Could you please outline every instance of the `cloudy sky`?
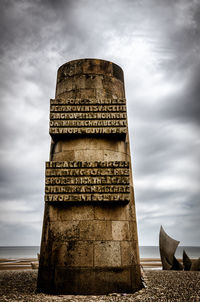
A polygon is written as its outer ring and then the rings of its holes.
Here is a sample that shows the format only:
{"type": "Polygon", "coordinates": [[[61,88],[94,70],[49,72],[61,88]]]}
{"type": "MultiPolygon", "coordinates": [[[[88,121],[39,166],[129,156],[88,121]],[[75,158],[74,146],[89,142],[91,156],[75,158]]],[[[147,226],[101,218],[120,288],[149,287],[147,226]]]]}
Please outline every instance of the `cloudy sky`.
{"type": "Polygon", "coordinates": [[[158,245],[158,234],[161,223],[170,236],[181,241],[181,245],[200,245],[200,99],[200,0],[194,0],[68,0],[0,0],[0,87],[1,91],[0,106],[0,230],[0,245],[40,245],[44,203],[44,162],[48,160],[49,155],[50,139],[48,134],[49,100],[55,96],[56,75],[58,67],[68,61],[80,58],[97,58],[113,61],[124,69],[133,167],[139,239],[139,245],[158,245]]]}

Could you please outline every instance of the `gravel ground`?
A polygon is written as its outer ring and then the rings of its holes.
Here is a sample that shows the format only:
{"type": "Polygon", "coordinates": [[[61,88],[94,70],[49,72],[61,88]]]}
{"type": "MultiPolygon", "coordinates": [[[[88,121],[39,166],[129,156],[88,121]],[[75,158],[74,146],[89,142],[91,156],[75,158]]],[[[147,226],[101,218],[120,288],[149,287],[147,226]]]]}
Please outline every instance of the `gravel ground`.
{"type": "Polygon", "coordinates": [[[36,288],[37,271],[23,270],[25,271],[0,271],[0,301],[18,301],[22,302],[43,301],[58,301],[81,302],[85,301],[90,302],[96,301],[101,302],[114,301],[112,302],[125,301],[137,301],[154,302],[152,301],[167,302],[173,301],[180,302],[200,302],[200,272],[188,272],[180,271],[182,272],[170,271],[145,271],[145,279],[147,287],[134,294],[113,294],[105,296],[80,296],[64,295],[52,296],[44,294],[38,294],[35,292],[36,288]]]}

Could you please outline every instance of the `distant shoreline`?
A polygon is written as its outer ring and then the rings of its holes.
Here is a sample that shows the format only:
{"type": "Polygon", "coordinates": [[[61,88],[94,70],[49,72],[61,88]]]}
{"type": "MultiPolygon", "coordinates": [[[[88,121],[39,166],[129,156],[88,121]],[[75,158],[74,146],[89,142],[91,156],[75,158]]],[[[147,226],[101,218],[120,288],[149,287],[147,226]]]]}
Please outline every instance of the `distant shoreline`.
{"type": "Polygon", "coordinates": [[[32,269],[32,266],[37,265],[38,265],[38,259],[36,258],[14,258],[10,259],[6,258],[0,258],[0,271],[5,270],[23,270],[32,269]]]}
{"type": "MultiPolygon", "coordinates": [[[[37,255],[40,251],[40,246],[5,246],[0,248],[0,270],[23,270],[34,269],[38,266],[38,262],[37,255]]],[[[140,263],[142,267],[146,270],[150,269],[156,270],[154,269],[162,270],[162,267],[160,259],[159,246],[139,246],[140,254],[140,263]]],[[[176,257],[182,263],[182,254],[184,248],[191,259],[196,259],[200,257],[200,247],[182,246],[177,248],[176,257]]]]}
{"type": "MultiPolygon", "coordinates": [[[[38,259],[36,258],[30,258],[22,257],[24,258],[13,257],[12,259],[8,258],[0,258],[0,270],[19,270],[36,269],[38,265],[38,259]]],[[[140,262],[141,266],[145,269],[161,269],[161,262],[160,258],[140,258],[140,262]]]]}
{"type": "MultiPolygon", "coordinates": [[[[0,246],[0,258],[5,258],[9,259],[18,258],[33,258],[37,257],[37,254],[40,253],[40,246],[0,246]]],[[[182,258],[183,251],[184,249],[190,258],[199,258],[200,256],[200,246],[178,246],[175,256],[177,257],[175,258],[182,258]]],[[[139,249],[140,258],[159,258],[160,256],[159,250],[159,246],[141,246],[140,244],[139,249]]]]}

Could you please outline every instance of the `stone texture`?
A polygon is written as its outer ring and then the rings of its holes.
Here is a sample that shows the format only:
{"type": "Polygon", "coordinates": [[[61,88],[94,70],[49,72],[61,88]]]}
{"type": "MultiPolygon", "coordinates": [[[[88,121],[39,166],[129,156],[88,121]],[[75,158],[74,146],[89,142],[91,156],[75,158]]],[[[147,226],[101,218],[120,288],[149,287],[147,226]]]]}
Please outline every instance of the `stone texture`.
{"type": "Polygon", "coordinates": [[[65,266],[76,267],[92,267],[93,265],[93,243],[88,241],[68,241],[67,245],[66,254],[65,266]]]}
{"type": "Polygon", "coordinates": [[[139,262],[139,256],[135,210],[134,193],[132,183],[131,161],[127,123],[126,104],[124,88],[123,72],[120,67],[111,62],[95,59],[84,59],[69,62],[61,66],[58,71],[55,99],[50,100],[50,134],[52,138],[50,153],[50,161],[46,163],[45,198],[45,207],[37,288],[41,292],[60,294],[106,294],[112,292],[129,293],[139,290],[142,286],[139,262]]]}
{"type": "Polygon", "coordinates": [[[95,220],[91,221],[80,221],[80,239],[83,240],[112,240],[112,225],[111,221],[104,221],[95,220]]]}
{"type": "Polygon", "coordinates": [[[135,249],[133,247],[133,243],[130,241],[121,241],[121,252],[122,262],[122,266],[129,266],[133,265],[136,261],[137,257],[136,256],[135,249]]]}
{"type": "Polygon", "coordinates": [[[128,155],[125,153],[116,152],[109,150],[105,150],[104,153],[104,157],[103,157],[105,161],[110,161],[114,159],[117,160],[121,161],[119,160],[125,161],[129,160],[129,155],[128,155]]]}
{"type": "Polygon", "coordinates": [[[50,235],[51,235],[51,239],[55,242],[57,241],[61,243],[63,242],[67,242],[67,240],[74,240],[80,238],[80,234],[79,221],[55,221],[57,222],[52,222],[49,227],[50,235]]]}
{"type": "Polygon", "coordinates": [[[97,240],[94,245],[94,266],[101,267],[120,267],[121,265],[121,259],[120,244],[119,242],[109,241],[102,241],[98,242],[97,240]]]}
{"type": "Polygon", "coordinates": [[[68,221],[79,220],[77,221],[84,220],[89,220],[94,219],[94,208],[93,206],[83,205],[72,205],[74,206],[69,206],[62,209],[62,211],[58,211],[58,220],[65,221],[70,220],[68,221]]]}
{"type": "Polygon", "coordinates": [[[78,150],[74,151],[75,153],[75,160],[79,161],[82,160],[86,161],[90,161],[94,160],[98,157],[99,160],[102,161],[104,160],[104,151],[102,150],[81,150],[79,151],[78,150]]]}
{"type": "Polygon", "coordinates": [[[102,205],[100,206],[95,206],[94,211],[94,213],[95,219],[106,220],[128,220],[129,218],[129,208],[128,206],[120,205],[119,206],[114,208],[114,210],[112,205],[102,205]]]}
{"type": "Polygon", "coordinates": [[[129,223],[126,221],[112,221],[112,236],[113,240],[120,240],[118,241],[129,240],[130,238],[129,227],[129,223]]]}
{"type": "Polygon", "coordinates": [[[63,161],[65,160],[70,161],[74,161],[75,159],[75,151],[71,150],[72,151],[64,152],[58,152],[54,154],[53,160],[56,161],[63,161]]]}
{"type": "Polygon", "coordinates": [[[57,216],[58,212],[58,209],[56,207],[50,206],[48,208],[48,212],[49,220],[53,222],[58,220],[58,214],[57,216]]]}

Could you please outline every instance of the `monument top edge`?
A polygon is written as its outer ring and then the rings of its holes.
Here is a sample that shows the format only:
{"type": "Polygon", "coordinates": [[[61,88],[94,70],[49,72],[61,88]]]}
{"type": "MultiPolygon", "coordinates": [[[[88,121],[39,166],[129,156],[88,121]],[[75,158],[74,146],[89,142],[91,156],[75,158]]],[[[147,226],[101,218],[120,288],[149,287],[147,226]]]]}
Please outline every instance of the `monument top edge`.
{"type": "Polygon", "coordinates": [[[68,64],[84,63],[85,62],[93,62],[95,64],[100,64],[101,62],[103,63],[104,61],[104,63],[117,65],[118,67],[122,69],[121,66],[120,66],[117,64],[113,62],[107,60],[96,58],[79,58],[81,59],[76,59],[68,61],[63,64],[58,68],[60,68],[65,65],[68,64]]]}
{"type": "Polygon", "coordinates": [[[63,76],[63,72],[66,76],[71,76],[79,74],[86,74],[103,75],[112,76],[124,82],[124,77],[122,68],[118,65],[113,62],[101,59],[93,58],[82,58],[80,59],[72,60],[65,63],[58,68],[58,79],[63,76]]]}

